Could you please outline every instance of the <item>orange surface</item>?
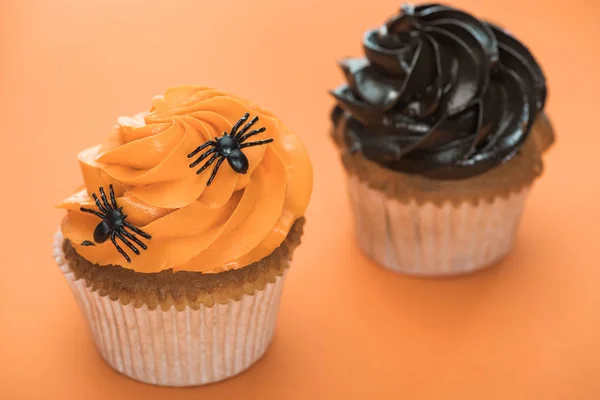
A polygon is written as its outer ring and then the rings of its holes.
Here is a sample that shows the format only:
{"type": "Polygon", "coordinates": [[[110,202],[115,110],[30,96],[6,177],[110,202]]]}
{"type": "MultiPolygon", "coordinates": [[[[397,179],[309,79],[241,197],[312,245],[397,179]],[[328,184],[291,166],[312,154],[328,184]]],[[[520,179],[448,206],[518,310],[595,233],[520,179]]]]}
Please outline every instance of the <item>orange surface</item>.
{"type": "Polygon", "coordinates": [[[379,399],[599,399],[600,395],[600,193],[596,120],[600,82],[597,77],[600,4],[588,0],[564,2],[535,0],[455,1],[478,14],[502,22],[531,46],[549,76],[550,94],[548,109],[558,133],[558,142],[548,156],[546,172],[531,194],[514,251],[497,267],[469,277],[440,280],[422,280],[395,275],[373,265],[355,247],[341,164],[327,134],[330,99],[326,90],[343,81],[334,61],[344,55],[359,55],[362,31],[379,23],[399,6],[397,0],[375,0],[357,10],[341,0],[167,1],[4,0],[0,2],[1,217],[0,232],[4,260],[0,282],[0,399],[379,399]],[[80,149],[102,140],[118,115],[134,113],[147,107],[149,98],[171,85],[190,82],[216,86],[251,99],[272,110],[304,139],[315,164],[315,185],[304,243],[297,254],[284,295],[274,344],[261,362],[238,378],[203,388],[178,390],[149,386],[121,377],[100,360],[78,307],[51,257],[51,238],[64,211],[51,208],[81,183],[75,156],[80,149]]]}

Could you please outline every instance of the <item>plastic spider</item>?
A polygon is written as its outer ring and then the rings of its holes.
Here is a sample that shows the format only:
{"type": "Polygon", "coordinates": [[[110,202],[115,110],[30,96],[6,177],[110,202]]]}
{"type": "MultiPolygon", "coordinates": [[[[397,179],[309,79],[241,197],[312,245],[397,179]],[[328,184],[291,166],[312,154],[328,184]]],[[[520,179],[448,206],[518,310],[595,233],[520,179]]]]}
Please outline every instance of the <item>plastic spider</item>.
{"type": "MultiPolygon", "coordinates": [[[[110,204],[108,201],[105,193],[103,187],[99,188],[102,204],[99,200],[95,193],[91,194],[99,210],[98,211],[81,207],[82,212],[94,214],[102,220],[96,227],[93,234],[94,241],[97,243],[104,243],[109,237],[119,253],[130,263],[131,259],[115,240],[118,238],[138,256],[140,252],[130,240],[134,242],[144,250],[148,247],[133,234],[124,229],[127,228],[146,239],[151,239],[151,235],[148,234],[126,221],[127,216],[122,211],[122,207],[118,207],[114,194],[113,185],[109,185],[110,199],[110,204]]],[[[89,246],[89,244],[81,244],[89,246]]]]}
{"type": "Polygon", "coordinates": [[[238,132],[241,125],[246,122],[250,114],[246,113],[233,127],[230,133],[224,132],[223,135],[215,140],[210,140],[197,148],[187,156],[189,159],[208,147],[212,147],[202,154],[199,158],[189,165],[190,169],[196,166],[212,154],[212,156],[195,174],[200,174],[216,161],[211,175],[206,186],[210,186],[216,175],[222,163],[226,159],[233,170],[237,173],[246,174],[249,166],[248,159],[241,149],[266,144],[272,142],[273,138],[252,142],[245,143],[251,137],[266,131],[265,127],[253,130],[249,132],[247,131],[260,119],[256,116],[238,132]]]}

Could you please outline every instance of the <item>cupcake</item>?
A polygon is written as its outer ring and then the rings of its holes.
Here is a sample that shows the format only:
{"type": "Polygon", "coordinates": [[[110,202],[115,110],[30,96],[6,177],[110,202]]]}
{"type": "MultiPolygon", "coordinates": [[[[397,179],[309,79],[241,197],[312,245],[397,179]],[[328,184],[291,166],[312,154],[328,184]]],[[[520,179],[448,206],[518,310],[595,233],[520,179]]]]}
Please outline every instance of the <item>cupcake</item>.
{"type": "Polygon", "coordinates": [[[312,167],[303,145],[274,115],[243,99],[214,89],[196,86],[170,88],[164,95],[155,97],[149,110],[131,117],[120,117],[102,144],[83,150],[78,157],[84,185],[58,206],[67,211],[55,239],[54,255],[72,290],[90,327],[98,350],[107,363],[122,374],[143,382],[168,386],[187,386],[211,383],[233,376],[248,368],[264,354],[272,339],[284,280],[295,248],[299,245],[312,186],[312,167]]]}
{"type": "Polygon", "coordinates": [[[444,5],[429,4],[418,6],[404,5],[398,13],[377,29],[366,32],[363,38],[365,58],[348,58],[340,63],[347,82],[331,92],[338,102],[332,113],[333,128],[332,135],[339,149],[347,174],[359,245],[369,257],[385,267],[402,273],[426,276],[451,275],[469,273],[499,261],[511,249],[527,194],[533,182],[542,172],[542,155],[554,140],[553,130],[544,112],[546,85],[540,66],[527,48],[507,31],[464,12],[444,5]]]}

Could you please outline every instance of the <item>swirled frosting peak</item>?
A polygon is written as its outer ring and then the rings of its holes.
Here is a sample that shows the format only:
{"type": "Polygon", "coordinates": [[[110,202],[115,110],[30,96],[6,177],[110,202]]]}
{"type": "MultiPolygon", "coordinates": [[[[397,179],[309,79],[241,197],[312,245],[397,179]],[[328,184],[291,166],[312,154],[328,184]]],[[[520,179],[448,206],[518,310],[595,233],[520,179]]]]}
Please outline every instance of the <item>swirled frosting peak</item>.
{"type": "MultiPolygon", "coordinates": [[[[244,267],[269,255],[282,243],[296,220],[304,215],[312,188],[312,167],[303,145],[274,115],[243,99],[214,89],[197,86],[182,86],[169,89],[164,95],[155,97],[149,110],[131,117],[120,117],[103,144],[83,150],[78,157],[84,182],[83,187],[58,206],[69,210],[61,225],[63,235],[84,258],[98,265],[121,265],[139,272],[156,272],[167,269],[206,272],[216,272],[244,267]],[[213,168],[198,174],[187,155],[204,143],[222,137],[246,113],[259,118],[254,127],[261,129],[253,138],[270,142],[266,145],[244,148],[243,152],[248,161],[248,168],[244,174],[238,173],[225,161],[211,185],[207,184],[213,168]],[[101,220],[90,212],[82,212],[81,208],[95,210],[101,209],[92,197],[101,188],[114,190],[115,205],[121,208],[127,222],[147,234],[151,239],[144,239],[147,249],[132,257],[130,264],[126,262],[110,240],[94,243],[94,232],[101,220]]],[[[109,230],[106,225],[98,231],[109,230]]]]}
{"type": "Polygon", "coordinates": [[[334,125],[334,139],[352,152],[361,151],[367,158],[393,170],[418,174],[437,179],[459,179],[477,175],[512,158],[527,138],[537,114],[543,109],[546,95],[545,79],[537,62],[525,46],[505,31],[459,10],[443,5],[429,4],[417,6],[404,5],[399,14],[391,18],[380,28],[366,32],[363,39],[366,58],[343,60],[340,65],[348,82],[331,92],[339,102],[332,114],[334,125]]]}

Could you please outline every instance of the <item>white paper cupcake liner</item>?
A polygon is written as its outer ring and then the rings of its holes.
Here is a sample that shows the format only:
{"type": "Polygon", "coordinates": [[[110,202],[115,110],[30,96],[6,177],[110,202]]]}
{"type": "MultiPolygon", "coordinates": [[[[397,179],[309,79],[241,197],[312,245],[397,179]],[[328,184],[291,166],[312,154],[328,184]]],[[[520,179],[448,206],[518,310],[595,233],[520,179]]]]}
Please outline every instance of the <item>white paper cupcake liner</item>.
{"type": "Polygon", "coordinates": [[[181,312],[172,307],[167,312],[159,308],[150,311],[146,305],[136,309],[132,304],[124,305],[118,300],[112,300],[91,290],[82,279],[76,280],[64,258],[62,250],[63,236],[58,232],[54,246],[54,256],[61,270],[64,274],[91,329],[96,346],[106,362],[122,374],[145,383],[167,386],[188,386],[201,385],[219,381],[240,373],[248,368],[263,356],[272,340],[285,276],[278,277],[275,281],[253,295],[245,295],[238,301],[231,301],[226,304],[216,304],[212,307],[201,306],[197,311],[187,307],[181,312]]]}
{"type": "Polygon", "coordinates": [[[358,244],[368,256],[386,268],[406,274],[426,276],[438,276],[464,274],[469,273],[493,264],[505,256],[511,248],[528,192],[528,187],[507,197],[499,197],[490,202],[481,200],[476,206],[465,201],[459,205],[454,205],[449,202],[439,205],[428,203],[419,205],[414,199],[406,203],[387,197],[384,192],[370,188],[367,183],[351,175],[348,181],[351,201],[354,211],[358,244]]]}

